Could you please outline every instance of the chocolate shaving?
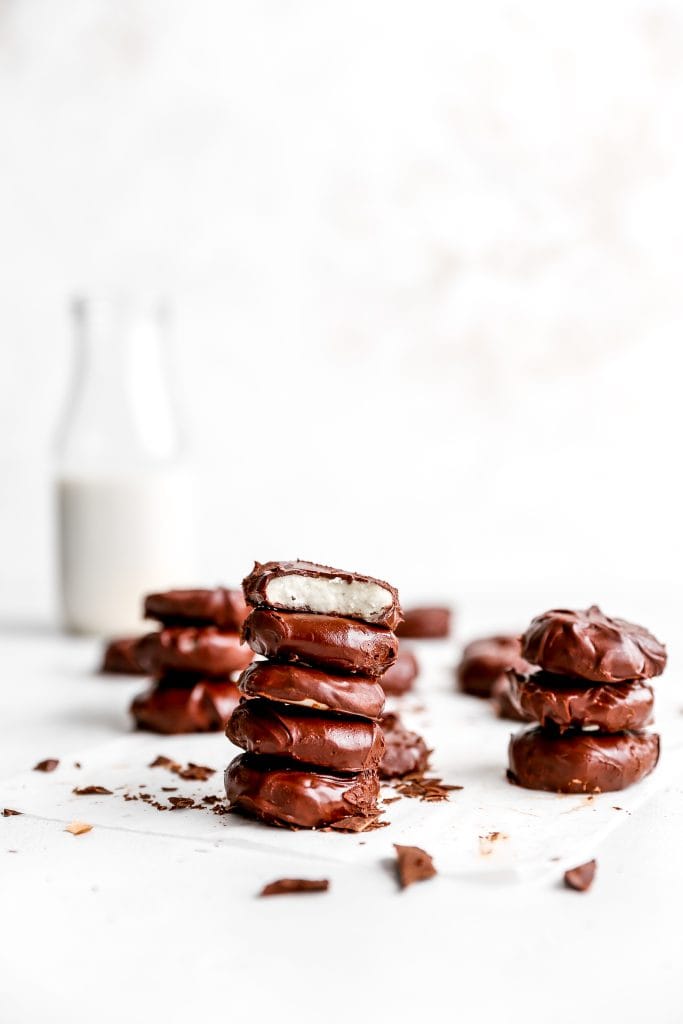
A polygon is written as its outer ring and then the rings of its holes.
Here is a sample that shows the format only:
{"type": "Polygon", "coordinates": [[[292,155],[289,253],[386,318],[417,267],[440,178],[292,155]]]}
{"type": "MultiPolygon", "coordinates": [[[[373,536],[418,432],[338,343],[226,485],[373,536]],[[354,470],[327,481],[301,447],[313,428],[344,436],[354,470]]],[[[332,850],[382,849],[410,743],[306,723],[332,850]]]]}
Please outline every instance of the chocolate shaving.
{"type": "Polygon", "coordinates": [[[34,771],[51,772],[55,770],[60,763],[58,759],[50,758],[39,762],[33,768],[34,771]]]}
{"type": "Polygon", "coordinates": [[[403,890],[415,882],[426,880],[435,876],[437,872],[431,856],[422,849],[417,847],[394,844],[397,858],[397,869],[400,886],[403,890]]]}
{"type": "Polygon", "coordinates": [[[161,789],[162,792],[177,792],[178,787],[166,786],[162,786],[161,789]]]}
{"type": "Polygon", "coordinates": [[[437,802],[449,800],[449,793],[464,789],[459,785],[446,784],[440,777],[426,775],[424,772],[413,772],[399,779],[389,780],[388,784],[394,788],[403,796],[422,800],[426,802],[437,802]]]}
{"type": "Polygon", "coordinates": [[[2,814],[3,817],[18,816],[22,815],[23,812],[14,809],[8,808],[4,808],[2,814]]]}
{"type": "Polygon", "coordinates": [[[321,832],[329,832],[336,831],[350,833],[355,833],[371,831],[385,827],[391,824],[387,821],[378,821],[379,814],[375,815],[368,815],[348,816],[320,829],[321,832]]]}
{"type": "Polygon", "coordinates": [[[112,791],[102,786],[94,785],[91,785],[79,788],[74,788],[72,791],[73,794],[81,796],[88,795],[112,795],[112,791]]]}
{"type": "Polygon", "coordinates": [[[597,861],[594,859],[588,862],[569,870],[564,873],[564,882],[566,887],[576,891],[585,892],[591,887],[596,871],[597,861]]]}
{"type": "Polygon", "coordinates": [[[320,879],[316,880],[304,879],[283,878],[272,882],[264,886],[259,895],[260,897],[307,892],[323,892],[329,889],[330,883],[328,879],[320,879]]]}

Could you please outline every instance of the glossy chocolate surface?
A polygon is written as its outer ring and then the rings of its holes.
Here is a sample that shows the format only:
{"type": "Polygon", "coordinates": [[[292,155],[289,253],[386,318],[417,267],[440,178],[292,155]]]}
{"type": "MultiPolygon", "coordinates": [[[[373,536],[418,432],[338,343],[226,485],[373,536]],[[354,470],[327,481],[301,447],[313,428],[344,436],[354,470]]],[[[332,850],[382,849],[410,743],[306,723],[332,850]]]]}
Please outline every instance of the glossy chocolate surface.
{"type": "Polygon", "coordinates": [[[512,668],[522,673],[530,672],[534,667],[522,658],[520,638],[514,635],[495,635],[477,639],[469,643],[464,649],[461,660],[456,670],[456,676],[458,687],[461,691],[470,695],[485,698],[490,697],[497,681],[505,678],[506,669],[512,668]]]}
{"type": "Polygon", "coordinates": [[[232,715],[226,733],[231,742],[247,751],[255,754],[288,758],[304,764],[337,770],[357,772],[377,768],[384,752],[384,741],[382,729],[376,722],[357,717],[349,717],[281,704],[259,698],[242,702],[232,715]]]}
{"type": "Polygon", "coordinates": [[[262,697],[275,701],[315,708],[325,711],[334,711],[376,719],[381,715],[385,701],[383,685],[370,677],[334,675],[318,668],[296,664],[262,661],[252,663],[241,676],[238,682],[239,689],[246,697],[262,697]]]}
{"type": "Polygon", "coordinates": [[[241,671],[252,661],[253,656],[247,645],[241,644],[240,633],[223,631],[211,626],[207,627],[167,627],[140,638],[136,650],[137,658],[146,671],[154,675],[160,675],[167,672],[185,673],[224,678],[232,672],[241,671]]]}
{"type": "Polygon", "coordinates": [[[376,812],[379,783],[377,772],[369,771],[358,774],[346,774],[328,771],[313,771],[298,767],[293,763],[246,753],[234,759],[225,771],[225,785],[228,801],[247,815],[258,818],[270,824],[281,824],[306,828],[315,828],[333,824],[349,817],[369,816],[376,812]]]}
{"type": "Polygon", "coordinates": [[[413,607],[405,610],[403,621],[396,627],[396,635],[402,638],[421,639],[437,639],[446,638],[450,635],[452,614],[451,609],[444,606],[434,606],[430,607],[413,607]]]}
{"type": "Polygon", "coordinates": [[[138,728],[165,734],[175,734],[224,730],[241,697],[234,683],[202,680],[186,686],[170,685],[164,682],[156,683],[146,691],[135,698],[131,706],[131,713],[138,728]]]}
{"type": "Polygon", "coordinates": [[[273,660],[304,663],[329,669],[333,672],[374,676],[381,675],[396,659],[398,643],[394,634],[386,627],[371,625],[347,618],[310,613],[280,612],[256,607],[243,625],[243,636],[252,650],[273,660]]]}
{"type": "Polygon", "coordinates": [[[429,751],[423,738],[418,734],[406,728],[398,715],[394,713],[387,713],[379,720],[384,733],[385,748],[380,767],[380,777],[385,779],[398,778],[414,772],[422,772],[427,769],[429,760],[429,751]]]}
{"type": "Polygon", "coordinates": [[[525,788],[566,793],[593,793],[619,791],[646,777],[656,766],[659,756],[660,743],[659,736],[653,733],[627,732],[606,734],[595,732],[568,732],[562,735],[547,732],[540,727],[533,727],[511,737],[509,748],[509,780],[525,788]]]}
{"type": "Polygon", "coordinates": [[[617,684],[598,684],[586,689],[584,681],[573,682],[572,678],[540,671],[528,676],[511,673],[509,680],[515,704],[532,720],[544,725],[554,725],[562,732],[574,727],[597,727],[603,732],[620,732],[626,730],[639,730],[651,723],[654,700],[653,689],[641,680],[617,684]]]}
{"type": "Polygon", "coordinates": [[[259,563],[255,562],[253,570],[243,581],[243,589],[247,602],[254,607],[263,606],[282,609],[283,605],[269,602],[267,598],[267,586],[275,577],[290,576],[300,576],[324,580],[341,580],[347,583],[368,583],[376,585],[386,592],[388,601],[387,607],[380,612],[372,619],[372,623],[394,629],[401,620],[402,613],[396,588],[384,581],[372,577],[306,561],[291,561],[259,563]]]}
{"type": "Polygon", "coordinates": [[[212,589],[179,589],[147,595],[144,602],[144,617],[156,620],[167,626],[187,624],[202,625],[214,625],[226,630],[239,631],[249,611],[241,590],[219,587],[212,589]]]}
{"type": "Polygon", "coordinates": [[[637,679],[647,679],[661,674],[666,664],[666,649],[654,636],[641,626],[604,615],[596,605],[584,611],[559,609],[549,611],[533,619],[522,639],[522,654],[531,663],[539,666],[548,672],[576,677],[592,682],[622,682],[637,679]]]}
{"type": "Polygon", "coordinates": [[[392,696],[399,696],[411,690],[414,682],[419,673],[419,664],[413,652],[403,645],[399,645],[398,655],[396,660],[381,677],[381,684],[385,693],[392,696]]]}
{"type": "Polygon", "coordinates": [[[145,670],[140,664],[137,657],[137,645],[140,637],[121,637],[109,641],[106,645],[100,672],[108,674],[145,675],[145,670]]]}

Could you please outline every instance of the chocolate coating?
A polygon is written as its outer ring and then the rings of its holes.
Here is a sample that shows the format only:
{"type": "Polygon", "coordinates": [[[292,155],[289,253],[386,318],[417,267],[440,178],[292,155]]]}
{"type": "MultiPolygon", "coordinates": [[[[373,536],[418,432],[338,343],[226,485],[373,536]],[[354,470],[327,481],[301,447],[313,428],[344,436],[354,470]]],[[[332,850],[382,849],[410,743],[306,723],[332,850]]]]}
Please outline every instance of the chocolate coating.
{"type": "Polygon", "coordinates": [[[385,749],[379,769],[380,777],[385,779],[398,778],[414,772],[424,772],[428,767],[430,753],[424,740],[420,735],[407,729],[397,714],[388,713],[381,717],[380,724],[384,732],[385,744],[385,749]]]}
{"type": "Polygon", "coordinates": [[[242,670],[254,659],[251,651],[241,643],[240,633],[220,631],[217,627],[168,627],[144,636],[139,640],[136,651],[138,660],[147,672],[157,676],[167,672],[196,674],[213,677],[224,677],[233,672],[242,670]]]}
{"type": "Polygon", "coordinates": [[[652,721],[654,695],[651,686],[640,680],[618,684],[600,684],[587,689],[581,680],[576,684],[568,676],[559,676],[540,671],[530,676],[509,673],[513,702],[532,720],[544,725],[554,725],[562,732],[574,727],[597,726],[602,732],[613,733],[628,730],[640,730],[652,721]]]}
{"type": "Polygon", "coordinates": [[[243,812],[271,824],[281,824],[306,828],[315,828],[330,825],[348,817],[369,816],[376,813],[379,784],[377,773],[370,771],[354,774],[306,770],[291,763],[245,753],[234,759],[225,771],[225,785],[228,801],[243,812]]]}
{"type": "Polygon", "coordinates": [[[239,689],[246,697],[263,697],[288,704],[303,705],[325,711],[333,711],[375,719],[381,715],[385,702],[383,685],[373,679],[361,676],[348,677],[333,675],[321,669],[297,664],[289,664],[266,661],[252,663],[241,676],[238,682],[239,689]]]}
{"type": "Polygon", "coordinates": [[[413,652],[404,646],[399,646],[398,655],[396,660],[381,677],[381,684],[385,693],[392,696],[399,696],[411,690],[414,682],[420,672],[418,662],[413,652]]]}
{"type": "Polygon", "coordinates": [[[123,637],[109,641],[106,646],[100,671],[107,674],[145,675],[145,669],[139,664],[136,653],[139,637],[123,637]]]}
{"type": "Polygon", "coordinates": [[[138,728],[164,734],[173,734],[216,731],[224,729],[241,696],[234,683],[208,680],[199,680],[190,685],[169,685],[164,682],[157,683],[134,699],[131,706],[131,713],[138,728]]]}
{"type": "Polygon", "coordinates": [[[226,630],[239,631],[249,612],[241,590],[218,587],[213,589],[182,589],[150,594],[145,597],[144,612],[146,618],[154,619],[167,626],[188,624],[197,625],[214,625],[226,630]]]}
{"type": "Polygon", "coordinates": [[[422,639],[437,639],[446,638],[450,635],[452,611],[447,607],[433,606],[431,607],[417,607],[405,610],[403,622],[396,629],[396,635],[401,638],[422,639]]]}
{"type": "MultiPolygon", "coordinates": [[[[292,575],[325,580],[341,580],[348,584],[357,583],[371,583],[381,588],[386,592],[389,603],[386,608],[379,612],[370,620],[362,620],[394,629],[401,620],[402,615],[397,588],[384,581],[372,577],[302,560],[277,562],[255,563],[252,571],[243,581],[244,594],[248,603],[254,607],[263,606],[284,610],[283,604],[267,601],[267,587],[273,578],[292,575]]],[[[309,609],[299,609],[315,614],[309,609]]]]}
{"type": "Polygon", "coordinates": [[[460,662],[455,672],[459,690],[470,695],[485,698],[490,697],[497,681],[505,678],[506,669],[512,668],[521,673],[531,672],[534,667],[522,658],[520,637],[511,635],[496,635],[473,640],[465,648],[460,662]]]}
{"type": "Polygon", "coordinates": [[[647,679],[661,674],[666,664],[666,649],[654,636],[641,626],[622,620],[608,617],[595,605],[584,611],[559,609],[551,610],[533,619],[522,639],[522,654],[527,660],[549,672],[600,683],[623,682],[636,679],[647,679]]]}
{"type": "Polygon", "coordinates": [[[646,777],[655,767],[659,758],[660,742],[659,735],[652,733],[626,732],[607,734],[595,732],[569,732],[562,735],[547,732],[540,727],[533,727],[511,737],[509,748],[509,780],[521,786],[530,789],[567,793],[595,793],[621,790],[646,777]]]}
{"type": "Polygon", "coordinates": [[[242,702],[232,715],[226,733],[231,742],[249,752],[262,755],[290,758],[294,761],[339,771],[357,772],[377,768],[384,752],[384,740],[382,730],[377,723],[358,717],[348,717],[276,703],[259,698],[242,702]]]}
{"type": "Polygon", "coordinates": [[[396,659],[399,644],[393,633],[385,627],[370,625],[346,618],[312,613],[284,612],[256,608],[244,623],[242,636],[254,652],[276,661],[299,662],[329,669],[334,672],[366,675],[374,677],[382,674],[396,659]]]}
{"type": "Polygon", "coordinates": [[[523,722],[529,722],[537,720],[532,716],[524,712],[515,701],[509,674],[504,674],[497,679],[492,689],[490,701],[494,711],[498,718],[510,721],[523,722]]]}

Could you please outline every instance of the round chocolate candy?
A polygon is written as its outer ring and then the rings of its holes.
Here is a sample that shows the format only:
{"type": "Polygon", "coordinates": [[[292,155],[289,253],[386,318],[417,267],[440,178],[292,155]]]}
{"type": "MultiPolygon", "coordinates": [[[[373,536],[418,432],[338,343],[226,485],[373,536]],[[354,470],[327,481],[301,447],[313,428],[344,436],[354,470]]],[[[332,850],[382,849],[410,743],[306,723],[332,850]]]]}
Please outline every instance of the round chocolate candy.
{"type": "Polygon", "coordinates": [[[554,675],[540,670],[530,676],[509,673],[513,702],[532,720],[544,725],[554,725],[562,732],[574,727],[596,727],[602,732],[611,733],[642,729],[652,721],[654,694],[651,686],[640,680],[617,684],[599,684],[586,689],[584,681],[575,682],[570,677],[554,675]]]}
{"type": "Polygon", "coordinates": [[[520,648],[520,637],[511,635],[496,635],[473,640],[464,649],[461,660],[456,670],[456,677],[460,691],[470,695],[485,698],[490,697],[497,681],[504,678],[507,669],[512,668],[523,673],[531,671],[533,667],[522,658],[520,648]]]}
{"type": "Polygon", "coordinates": [[[380,679],[381,685],[385,693],[392,696],[400,696],[412,689],[413,683],[419,673],[419,665],[413,652],[404,646],[399,646],[398,654],[395,662],[383,674],[380,679]]]}
{"type": "Polygon", "coordinates": [[[380,777],[386,779],[399,778],[412,773],[425,771],[428,767],[430,753],[424,740],[420,735],[407,729],[397,714],[387,713],[379,720],[384,733],[385,749],[379,769],[380,777]]]}
{"type": "Polygon", "coordinates": [[[301,768],[291,762],[245,753],[235,758],[225,770],[225,785],[228,802],[242,812],[271,824],[280,824],[305,828],[317,828],[335,824],[347,818],[372,817],[377,813],[377,799],[379,792],[379,780],[376,772],[346,773],[301,768]]]}
{"type": "Polygon", "coordinates": [[[131,713],[138,728],[164,734],[174,734],[217,731],[225,728],[232,713],[239,703],[240,695],[234,683],[211,680],[197,680],[190,685],[176,685],[172,682],[160,681],[135,698],[131,706],[131,713]]]}
{"type": "Polygon", "coordinates": [[[450,635],[451,625],[451,608],[432,605],[431,607],[416,607],[405,610],[403,621],[396,628],[396,635],[402,638],[421,639],[437,639],[446,638],[450,635]]]}
{"type": "Polygon", "coordinates": [[[321,669],[303,665],[263,661],[252,663],[241,676],[238,682],[239,690],[248,697],[264,697],[274,701],[314,708],[325,711],[333,711],[375,719],[381,715],[385,702],[383,686],[375,680],[367,677],[357,676],[352,677],[333,675],[321,669]]]}
{"type": "Polygon", "coordinates": [[[375,677],[380,675],[395,661],[398,649],[398,642],[394,634],[386,627],[376,626],[345,618],[321,614],[275,611],[257,607],[243,625],[243,636],[253,651],[276,661],[299,662],[322,667],[334,672],[365,675],[375,677]]]}
{"type": "Polygon", "coordinates": [[[492,688],[490,702],[497,717],[508,721],[525,722],[535,721],[534,717],[524,712],[515,701],[511,681],[508,674],[498,677],[492,688]]]}
{"type": "Polygon", "coordinates": [[[381,727],[375,722],[357,717],[349,717],[281,704],[259,698],[241,702],[231,717],[226,733],[231,742],[249,752],[270,756],[290,758],[295,761],[340,771],[361,771],[378,768],[384,749],[384,741],[381,727]]]}
{"type": "Polygon", "coordinates": [[[509,743],[509,780],[525,788],[565,793],[595,793],[617,791],[626,788],[649,775],[659,761],[660,737],[653,733],[631,732],[609,733],[573,731],[560,735],[537,726],[514,735],[509,743]]]}
{"type": "Polygon", "coordinates": [[[121,637],[109,641],[106,646],[100,671],[105,674],[145,675],[145,670],[139,663],[137,656],[137,645],[140,637],[121,637]]]}
{"type": "Polygon", "coordinates": [[[210,626],[206,627],[168,627],[142,637],[137,646],[137,658],[146,671],[154,675],[161,675],[168,672],[196,674],[213,677],[226,677],[232,672],[243,670],[254,658],[247,645],[241,644],[240,633],[224,631],[210,626]]]}
{"type": "Polygon", "coordinates": [[[667,658],[665,647],[643,627],[623,620],[608,617],[595,605],[584,611],[558,609],[549,611],[533,619],[522,639],[522,655],[530,662],[549,672],[600,683],[624,682],[636,679],[647,679],[662,674],[667,658]]]}
{"type": "Polygon", "coordinates": [[[201,625],[213,625],[228,630],[239,631],[248,613],[248,608],[241,590],[218,587],[214,589],[182,589],[150,594],[146,596],[144,603],[144,617],[156,620],[167,626],[188,624],[201,625]]]}

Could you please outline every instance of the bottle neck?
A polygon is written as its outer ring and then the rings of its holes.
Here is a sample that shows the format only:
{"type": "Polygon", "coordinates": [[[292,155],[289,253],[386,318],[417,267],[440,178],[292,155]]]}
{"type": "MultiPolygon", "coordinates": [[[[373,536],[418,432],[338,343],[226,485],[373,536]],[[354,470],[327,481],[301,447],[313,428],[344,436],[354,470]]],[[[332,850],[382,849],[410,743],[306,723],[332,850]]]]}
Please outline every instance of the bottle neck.
{"type": "Polygon", "coordinates": [[[140,471],[154,464],[165,464],[177,460],[180,454],[180,435],[177,412],[172,399],[168,357],[168,317],[160,303],[147,303],[119,297],[108,299],[78,299],[73,306],[75,350],[72,380],[64,417],[57,441],[57,459],[66,472],[122,473],[140,471]]]}

